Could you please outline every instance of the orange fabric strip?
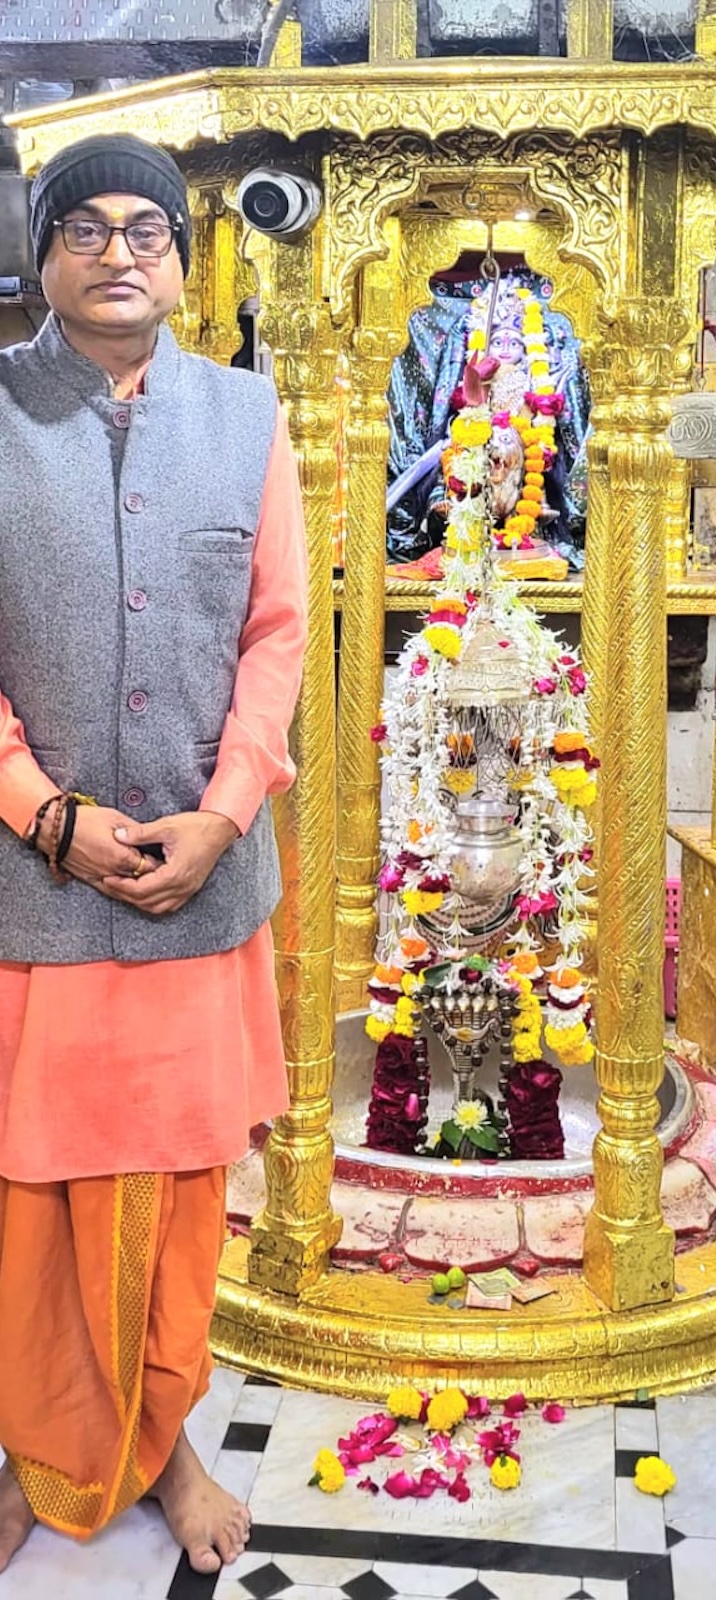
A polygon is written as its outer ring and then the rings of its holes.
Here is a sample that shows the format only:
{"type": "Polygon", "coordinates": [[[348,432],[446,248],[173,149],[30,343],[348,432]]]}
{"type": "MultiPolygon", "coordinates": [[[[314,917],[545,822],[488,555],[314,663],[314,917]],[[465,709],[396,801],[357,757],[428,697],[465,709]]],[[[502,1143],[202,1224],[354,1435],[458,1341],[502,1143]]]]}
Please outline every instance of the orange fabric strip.
{"type": "Polygon", "coordinates": [[[0,1440],[37,1518],[60,1531],[85,1539],[142,1496],[163,1470],[188,1412],[206,1390],[211,1365],[207,1347],[218,1264],[225,1231],[225,1173],[216,1168],[177,1176],[145,1174],[28,1186],[0,1180],[0,1440]]]}

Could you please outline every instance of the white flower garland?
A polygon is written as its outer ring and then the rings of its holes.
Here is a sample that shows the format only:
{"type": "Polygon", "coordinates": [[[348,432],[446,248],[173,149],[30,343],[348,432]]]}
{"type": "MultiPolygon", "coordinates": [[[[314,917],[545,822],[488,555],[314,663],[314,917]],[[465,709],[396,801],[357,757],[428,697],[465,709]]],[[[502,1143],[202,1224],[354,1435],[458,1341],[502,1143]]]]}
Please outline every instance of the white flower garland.
{"type": "MultiPolygon", "coordinates": [[[[379,945],[367,1031],[378,1042],[392,1031],[409,1034],[417,1019],[410,1008],[424,968],[439,961],[449,963],[449,987],[457,987],[467,952],[450,870],[454,819],[444,776],[458,738],[450,692],[455,666],[480,626],[489,620],[517,655],[529,693],[521,723],[521,758],[514,782],[520,805],[520,830],[524,847],[517,900],[518,926],[510,942],[515,957],[494,964],[495,975],[516,983],[524,1049],[539,1046],[539,1011],[527,973],[539,974],[539,925],[555,926],[559,954],[548,983],[544,1039],[564,1063],[588,1061],[594,1049],[588,1037],[589,1005],[578,967],[587,932],[585,882],[590,875],[591,831],[584,811],[594,798],[593,758],[589,743],[585,698],[586,681],[576,651],[565,649],[558,635],[545,627],[518,595],[517,585],[501,576],[492,557],[489,514],[491,421],[488,406],[465,408],[453,425],[449,470],[448,563],[422,631],[406,643],[384,701],[381,726],[373,732],[382,745],[382,763],[390,799],[381,827],[383,863],[378,883],[389,899],[389,912],[379,945]],[[440,910],[442,931],[426,933],[423,919],[440,910]]],[[[542,360],[532,335],[533,353],[542,360]]]]}

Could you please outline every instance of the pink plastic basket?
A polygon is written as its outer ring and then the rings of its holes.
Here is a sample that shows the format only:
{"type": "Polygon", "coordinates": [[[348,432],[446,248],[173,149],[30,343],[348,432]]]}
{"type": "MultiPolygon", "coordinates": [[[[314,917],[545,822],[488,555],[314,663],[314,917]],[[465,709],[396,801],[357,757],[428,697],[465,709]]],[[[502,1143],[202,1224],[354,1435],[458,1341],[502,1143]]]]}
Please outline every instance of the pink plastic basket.
{"type": "Polygon", "coordinates": [[[673,1020],[676,1016],[678,961],[681,899],[681,879],[667,879],[666,884],[665,958],[664,963],[664,1011],[667,1018],[673,1020]]]}

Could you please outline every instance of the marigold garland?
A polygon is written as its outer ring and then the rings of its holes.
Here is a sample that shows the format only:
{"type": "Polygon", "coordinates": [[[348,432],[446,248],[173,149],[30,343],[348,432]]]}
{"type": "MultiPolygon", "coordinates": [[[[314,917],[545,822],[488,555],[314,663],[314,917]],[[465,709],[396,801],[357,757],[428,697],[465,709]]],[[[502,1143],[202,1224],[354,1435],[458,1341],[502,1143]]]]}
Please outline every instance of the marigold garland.
{"type": "MultiPolygon", "coordinates": [[[[503,527],[494,529],[496,542],[500,548],[530,548],[543,505],[545,476],[555,457],[555,423],[563,404],[562,397],[556,395],[549,365],[543,317],[539,302],[530,290],[522,287],[515,292],[522,306],[522,332],[530,375],[530,387],[524,397],[526,412],[497,414],[492,424],[513,428],[520,436],[524,456],[522,485],[515,509],[506,519],[503,527]]],[[[471,314],[472,327],[468,335],[468,351],[476,355],[485,350],[485,312],[484,295],[472,301],[471,314]]],[[[461,417],[457,441],[453,425],[452,442],[466,441],[461,417]]]]}

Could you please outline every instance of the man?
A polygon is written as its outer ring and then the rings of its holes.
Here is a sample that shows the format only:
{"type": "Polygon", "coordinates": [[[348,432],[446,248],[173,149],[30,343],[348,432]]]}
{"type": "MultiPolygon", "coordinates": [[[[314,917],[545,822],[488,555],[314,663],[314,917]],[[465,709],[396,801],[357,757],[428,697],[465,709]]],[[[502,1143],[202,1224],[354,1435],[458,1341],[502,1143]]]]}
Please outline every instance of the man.
{"type": "Polygon", "coordinates": [[[207,1478],[187,1441],[183,1421],[208,1384],[207,1338],[224,1227],[224,1167],[246,1150],[250,1126],[285,1110],[287,1099],[268,920],[280,892],[268,797],[293,781],[287,736],[300,679],[306,628],[306,561],[298,481],[282,414],[267,380],[182,353],[164,321],[178,302],[189,263],[190,224],[184,179],[170,156],[134,137],[85,139],[50,160],[32,186],[30,230],[51,314],[35,341],[0,352],[0,1442],[8,1456],[0,1478],[0,1571],[38,1520],[85,1539],[145,1493],[154,1494],[195,1570],[211,1573],[240,1554],[248,1535],[247,1510],[207,1478]]]}

